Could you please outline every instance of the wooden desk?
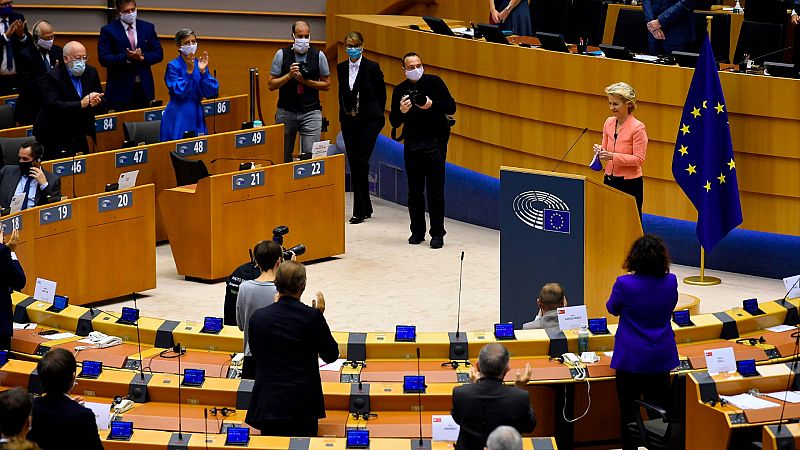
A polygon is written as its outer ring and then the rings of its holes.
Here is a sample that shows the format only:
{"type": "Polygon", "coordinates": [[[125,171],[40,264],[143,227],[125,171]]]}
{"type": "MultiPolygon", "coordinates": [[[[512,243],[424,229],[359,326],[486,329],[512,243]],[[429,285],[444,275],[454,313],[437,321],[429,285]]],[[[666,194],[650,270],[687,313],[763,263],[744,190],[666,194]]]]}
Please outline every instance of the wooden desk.
{"type": "Polygon", "coordinates": [[[303,243],[308,251],[297,259],[307,261],[333,256],[344,252],[344,155],[338,155],[319,159],[217,175],[201,180],[197,185],[164,190],[159,196],[159,205],[168,234],[179,275],[208,280],[220,279],[227,276],[247,259],[248,251],[255,243],[271,237],[273,229],[280,225],[288,225],[290,232],[285,238],[285,248],[303,243]]]}
{"type": "Polygon", "coordinates": [[[783,423],[779,432],[777,425],[764,426],[762,429],[762,446],[763,450],[780,450],[786,448],[786,444],[792,444],[788,448],[798,448],[800,445],[800,424],[792,423],[783,423]]]}
{"type": "MultiPolygon", "coordinates": [[[[124,123],[160,120],[165,106],[150,108],[98,115],[95,120],[95,127],[97,134],[97,144],[89,147],[92,153],[121,148],[124,141],[124,123]]],[[[206,123],[210,134],[218,132],[235,130],[240,128],[242,122],[246,121],[249,116],[249,98],[247,94],[238,95],[203,101],[206,123]]],[[[0,137],[17,137],[32,136],[32,125],[0,130],[0,137]]]]}
{"type": "MultiPolygon", "coordinates": [[[[61,176],[62,186],[62,194],[69,196],[82,196],[104,192],[106,184],[118,182],[120,174],[139,169],[137,181],[139,185],[151,183],[155,186],[156,199],[163,190],[176,186],[176,180],[169,153],[176,150],[189,158],[203,160],[212,174],[237,170],[240,162],[257,160],[282,161],[283,155],[283,125],[272,125],[249,130],[224,132],[196,138],[172,141],[80,156],[74,159],[68,158],[50,161],[43,163],[45,169],[61,176]]],[[[160,211],[156,210],[156,241],[165,241],[167,237],[160,211]]]]}
{"type": "Polygon", "coordinates": [[[33,295],[37,277],[58,282],[58,293],[69,296],[69,304],[80,305],[127,295],[156,287],[155,256],[155,194],[153,185],[146,185],[124,191],[83,197],[34,208],[3,218],[0,222],[6,231],[19,228],[21,242],[16,251],[29,281],[22,292],[33,295]]]}

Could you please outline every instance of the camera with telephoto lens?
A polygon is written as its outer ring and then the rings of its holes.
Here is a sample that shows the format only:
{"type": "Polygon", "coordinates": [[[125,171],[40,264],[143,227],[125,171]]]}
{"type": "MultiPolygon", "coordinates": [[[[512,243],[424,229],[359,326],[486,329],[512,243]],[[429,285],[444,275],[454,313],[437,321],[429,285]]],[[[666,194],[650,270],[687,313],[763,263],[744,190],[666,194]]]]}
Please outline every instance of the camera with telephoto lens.
{"type": "Polygon", "coordinates": [[[427,96],[423,93],[419,92],[416,87],[415,87],[408,91],[407,95],[413,104],[419,107],[424,106],[427,102],[427,96]]]}
{"type": "Polygon", "coordinates": [[[300,74],[306,79],[309,77],[310,73],[310,69],[308,61],[301,61],[297,63],[300,74]]]}
{"type": "Polygon", "coordinates": [[[280,245],[283,251],[283,255],[282,253],[283,260],[291,260],[295,256],[301,256],[306,252],[306,248],[303,244],[299,244],[291,248],[287,249],[283,248],[284,236],[289,233],[289,228],[286,226],[277,226],[273,231],[273,241],[280,245]]]}

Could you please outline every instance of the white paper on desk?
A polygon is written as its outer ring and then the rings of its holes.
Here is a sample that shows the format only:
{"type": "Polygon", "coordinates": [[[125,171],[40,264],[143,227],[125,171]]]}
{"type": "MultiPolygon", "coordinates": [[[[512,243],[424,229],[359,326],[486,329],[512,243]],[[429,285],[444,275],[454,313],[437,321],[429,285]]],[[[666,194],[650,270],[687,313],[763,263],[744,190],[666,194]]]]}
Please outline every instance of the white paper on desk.
{"type": "Polygon", "coordinates": [[[451,415],[432,415],[432,441],[457,442],[460,430],[460,426],[454,422],[451,415]]]}
{"type": "Polygon", "coordinates": [[[783,332],[797,329],[798,328],[794,326],[784,325],[777,325],[779,326],[775,326],[767,328],[766,329],[767,331],[778,332],[783,332]]]}
{"type": "Polygon", "coordinates": [[[13,196],[10,205],[10,215],[21,211],[24,200],[25,195],[24,192],[13,196]]]}
{"type": "Polygon", "coordinates": [[[118,181],[118,189],[122,190],[124,189],[128,189],[132,188],[136,186],[136,181],[138,176],[139,170],[133,170],[135,171],[125,172],[120,174],[118,181]]]}
{"type": "Polygon", "coordinates": [[[89,409],[94,413],[97,426],[99,430],[104,430],[108,429],[110,421],[110,409],[108,403],[87,402],[83,403],[85,407],[89,409]]]}
{"type": "Polygon", "coordinates": [[[37,278],[36,281],[34,295],[34,299],[52,304],[55,296],[57,286],[57,282],[41,278],[37,278]]]}
{"type": "Polygon", "coordinates": [[[720,397],[729,403],[741,409],[763,409],[780,406],[775,403],[753,396],[749,394],[744,393],[739,395],[729,396],[721,395],[720,397]]]}
{"type": "Polygon", "coordinates": [[[726,348],[721,348],[705,350],[704,353],[707,365],[709,375],[715,375],[721,373],[733,373],[737,371],[735,355],[732,347],[724,347],[726,348]]]}
{"type": "Polygon", "coordinates": [[[800,298],[800,275],[797,275],[789,277],[783,279],[784,284],[785,288],[789,292],[786,298],[800,298]]]}
{"type": "Polygon", "coordinates": [[[587,310],[585,305],[575,306],[558,308],[557,312],[559,327],[561,331],[580,328],[582,324],[588,326],[588,319],[587,310]]]}
{"type": "Polygon", "coordinates": [[[800,394],[796,391],[781,391],[779,392],[767,393],[766,396],[773,398],[780,401],[784,401],[790,403],[800,403],[800,394]]]}
{"type": "Polygon", "coordinates": [[[455,27],[450,29],[457,34],[461,34],[474,37],[474,29],[465,27],[455,27]]]}
{"type": "Polygon", "coordinates": [[[637,60],[649,62],[653,62],[657,61],[659,57],[658,56],[639,54],[638,54],[634,56],[634,60],[637,60]]]}
{"type": "Polygon", "coordinates": [[[36,328],[36,324],[34,323],[13,323],[13,330],[17,330],[34,329],[36,328]]]}
{"type": "Polygon", "coordinates": [[[68,332],[63,332],[54,334],[47,335],[43,335],[40,337],[50,340],[57,340],[66,339],[70,338],[77,337],[75,334],[68,332]]]}
{"type": "Polygon", "coordinates": [[[320,358],[318,358],[319,368],[320,371],[332,371],[337,372],[341,371],[341,369],[346,360],[344,359],[338,359],[330,364],[326,363],[320,358]]]}
{"type": "Polygon", "coordinates": [[[315,142],[312,144],[312,159],[315,159],[327,156],[330,144],[330,140],[323,141],[315,142]]]}

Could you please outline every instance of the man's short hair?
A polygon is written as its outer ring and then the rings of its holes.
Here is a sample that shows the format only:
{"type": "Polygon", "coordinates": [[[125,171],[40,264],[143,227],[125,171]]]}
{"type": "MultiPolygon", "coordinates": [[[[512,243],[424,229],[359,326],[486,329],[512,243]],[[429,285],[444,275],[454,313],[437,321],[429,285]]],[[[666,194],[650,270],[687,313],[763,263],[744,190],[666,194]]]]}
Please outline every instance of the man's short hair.
{"type": "Polygon", "coordinates": [[[77,367],[75,357],[71,352],[61,348],[57,348],[49,351],[42,357],[37,366],[37,371],[44,393],[51,395],[60,395],[67,394],[73,386],[73,377],[77,367]]]}
{"type": "Polygon", "coordinates": [[[407,58],[412,57],[417,57],[421,59],[420,55],[415,52],[408,52],[403,56],[401,60],[403,67],[405,67],[405,62],[407,58]]]}
{"type": "Polygon", "coordinates": [[[42,19],[34,23],[33,27],[31,29],[32,34],[34,38],[38,40],[41,36],[40,31],[39,31],[41,27],[45,25],[51,27],[52,29],[52,25],[49,21],[42,19]]]}
{"type": "Polygon", "coordinates": [[[272,269],[282,255],[282,247],[272,240],[265,240],[256,245],[254,249],[254,258],[256,263],[262,271],[266,271],[272,269]]]}
{"type": "Polygon", "coordinates": [[[26,148],[30,148],[31,150],[33,160],[40,161],[43,155],[44,151],[43,147],[37,140],[33,139],[29,139],[20,145],[20,149],[26,148]]]}
{"type": "Polygon", "coordinates": [[[305,290],[306,284],[306,270],[303,264],[290,260],[283,263],[279,266],[275,276],[274,284],[280,294],[286,294],[298,296],[305,290]]]}
{"type": "Polygon", "coordinates": [[[31,399],[27,390],[21,387],[16,387],[0,393],[0,434],[9,437],[17,436],[21,433],[31,413],[32,405],[31,399]]]}
{"type": "Polygon", "coordinates": [[[118,11],[124,6],[130,3],[136,3],[136,0],[116,0],[115,5],[116,3],[116,8],[118,11]]]}
{"type": "Polygon", "coordinates": [[[479,357],[479,367],[481,375],[490,378],[499,378],[503,376],[509,363],[509,354],[507,349],[504,345],[497,343],[491,343],[486,345],[480,350],[479,357]]]}
{"type": "Polygon", "coordinates": [[[296,27],[301,24],[305,24],[308,28],[310,33],[311,28],[309,23],[307,21],[303,20],[296,20],[292,25],[291,30],[292,34],[295,34],[296,27]]]}
{"type": "Polygon", "coordinates": [[[522,439],[520,434],[514,427],[504,425],[496,428],[488,437],[486,446],[488,450],[522,450],[522,439]]]}
{"type": "Polygon", "coordinates": [[[565,295],[564,290],[558,283],[547,283],[541,288],[538,298],[541,302],[543,306],[550,310],[560,307],[563,303],[565,295]]]}

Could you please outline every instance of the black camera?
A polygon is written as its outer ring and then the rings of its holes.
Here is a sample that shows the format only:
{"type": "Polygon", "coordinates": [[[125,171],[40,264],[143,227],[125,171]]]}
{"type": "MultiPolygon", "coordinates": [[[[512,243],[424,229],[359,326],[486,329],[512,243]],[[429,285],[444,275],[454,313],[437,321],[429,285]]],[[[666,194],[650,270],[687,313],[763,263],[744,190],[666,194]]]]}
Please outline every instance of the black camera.
{"type": "Polygon", "coordinates": [[[301,256],[306,252],[306,248],[303,244],[299,244],[289,249],[283,248],[284,236],[289,233],[289,228],[286,226],[279,226],[273,229],[273,241],[280,245],[283,250],[282,256],[284,260],[291,260],[295,256],[301,256]]]}
{"type": "Polygon", "coordinates": [[[423,93],[419,92],[415,87],[408,91],[407,95],[413,104],[419,107],[424,106],[427,102],[427,96],[423,93]]]}
{"type": "Polygon", "coordinates": [[[310,72],[309,64],[308,61],[301,61],[297,63],[300,74],[304,77],[302,78],[309,78],[310,72]]]}

